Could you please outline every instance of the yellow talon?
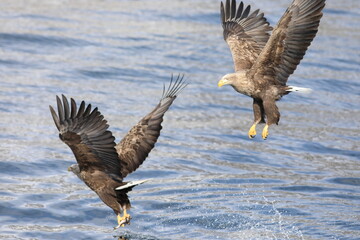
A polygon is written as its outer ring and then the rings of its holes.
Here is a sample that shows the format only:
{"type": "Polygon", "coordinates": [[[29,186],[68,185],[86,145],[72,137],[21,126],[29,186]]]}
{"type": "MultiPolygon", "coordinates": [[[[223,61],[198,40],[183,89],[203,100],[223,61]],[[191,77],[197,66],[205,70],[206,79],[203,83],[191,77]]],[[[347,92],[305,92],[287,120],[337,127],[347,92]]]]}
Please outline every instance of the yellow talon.
{"type": "Polygon", "coordinates": [[[250,129],[248,133],[249,138],[251,139],[255,137],[256,135],[256,124],[253,124],[250,129]]]}
{"type": "Polygon", "coordinates": [[[265,141],[267,138],[269,133],[268,130],[269,125],[266,124],[262,132],[262,137],[265,141]]]}
{"type": "Polygon", "coordinates": [[[123,212],[124,213],[122,217],[119,215],[121,214],[117,215],[118,226],[117,226],[113,229],[115,230],[120,227],[124,227],[126,223],[127,224],[130,224],[131,216],[128,214],[127,213],[125,208],[123,212]]]}

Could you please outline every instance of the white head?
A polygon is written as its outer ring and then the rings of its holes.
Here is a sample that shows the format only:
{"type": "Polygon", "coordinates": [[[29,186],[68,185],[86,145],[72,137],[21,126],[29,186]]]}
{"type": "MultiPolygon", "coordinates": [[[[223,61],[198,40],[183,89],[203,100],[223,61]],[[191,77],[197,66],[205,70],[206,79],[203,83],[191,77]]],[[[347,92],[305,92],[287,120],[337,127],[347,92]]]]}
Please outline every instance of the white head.
{"type": "Polygon", "coordinates": [[[222,87],[224,85],[231,85],[235,82],[237,77],[236,74],[237,73],[229,73],[231,74],[226,74],[226,75],[222,77],[218,83],[218,87],[222,87]]]}
{"type": "Polygon", "coordinates": [[[72,165],[68,167],[68,171],[70,171],[74,173],[76,175],[82,180],[80,176],[80,169],[78,164],[72,164],[72,165]]]}

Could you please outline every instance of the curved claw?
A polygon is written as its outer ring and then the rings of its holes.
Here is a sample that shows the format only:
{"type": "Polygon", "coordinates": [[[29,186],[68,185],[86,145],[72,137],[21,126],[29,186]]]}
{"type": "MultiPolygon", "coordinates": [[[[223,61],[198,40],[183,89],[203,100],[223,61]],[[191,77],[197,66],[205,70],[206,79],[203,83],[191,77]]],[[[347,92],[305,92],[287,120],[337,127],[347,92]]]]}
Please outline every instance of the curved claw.
{"type": "Polygon", "coordinates": [[[249,138],[251,139],[255,137],[256,135],[256,124],[253,124],[249,130],[248,135],[249,138]]]}
{"type": "Polygon", "coordinates": [[[269,133],[268,130],[269,125],[266,124],[262,132],[262,137],[265,141],[267,138],[269,133]]]}
{"type": "Polygon", "coordinates": [[[124,209],[124,214],[121,218],[120,215],[117,216],[118,224],[115,228],[114,226],[114,230],[118,229],[120,227],[125,227],[126,224],[130,225],[131,216],[125,212],[127,211],[125,210],[124,209]]]}

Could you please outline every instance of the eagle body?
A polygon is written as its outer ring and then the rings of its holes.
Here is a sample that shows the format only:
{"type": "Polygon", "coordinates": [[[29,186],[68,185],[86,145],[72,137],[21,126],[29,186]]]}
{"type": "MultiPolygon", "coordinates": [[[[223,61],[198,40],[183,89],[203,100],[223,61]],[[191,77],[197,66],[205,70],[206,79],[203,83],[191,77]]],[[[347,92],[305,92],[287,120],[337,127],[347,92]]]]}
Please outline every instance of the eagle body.
{"type": "Polygon", "coordinates": [[[73,153],[78,164],[71,165],[68,170],[74,172],[90,189],[94,191],[105,204],[111,208],[118,217],[118,227],[129,224],[130,220],[130,216],[126,211],[130,209],[131,205],[129,200],[127,194],[134,187],[145,182],[144,180],[129,182],[124,182],[123,179],[129,174],[135,171],[145,160],[150,152],[154,147],[160,134],[162,128],[161,124],[163,120],[164,115],[178,95],[187,84],[184,83],[183,78],[179,75],[174,81],[172,76],[171,81],[167,89],[164,87],[162,97],[157,105],[151,112],[147,114],[134,126],[130,130],[118,144],[115,143],[115,138],[108,129],[109,126],[103,116],[97,108],[92,109],[91,104],[86,105],[83,100],[78,108],[74,99],[69,102],[63,94],[61,99],[56,96],[57,102],[58,114],[50,105],[50,111],[56,126],[59,131],[59,136],[62,141],[69,146],[73,153]],[[120,216],[121,211],[124,215],[120,216]]]}
{"type": "Polygon", "coordinates": [[[220,9],[224,40],[227,42],[233,58],[235,72],[223,76],[218,83],[219,87],[226,85],[230,85],[238,92],[253,98],[254,122],[247,135],[252,139],[256,134],[255,128],[258,123],[267,122],[262,134],[263,139],[266,139],[268,135],[268,127],[273,124],[278,124],[280,117],[280,113],[275,102],[291,92],[296,91],[308,91],[309,89],[290,86],[287,85],[287,81],[290,75],[296,70],[297,66],[303,58],[306,52],[317,32],[322,15],[322,10],[325,5],[325,0],[293,0],[275,27],[273,29],[262,13],[257,10],[251,12],[251,6],[245,7],[242,1],[237,7],[236,0],[226,0],[225,4],[221,2],[220,9]]]}
{"type": "Polygon", "coordinates": [[[116,176],[112,176],[102,171],[97,170],[93,170],[89,171],[83,170],[85,171],[80,171],[80,179],[92,190],[97,193],[97,194],[102,201],[113,210],[116,215],[120,214],[123,209],[130,209],[131,205],[126,194],[127,193],[123,193],[123,200],[119,204],[116,188],[127,183],[122,182],[122,179],[118,179],[116,176]]]}

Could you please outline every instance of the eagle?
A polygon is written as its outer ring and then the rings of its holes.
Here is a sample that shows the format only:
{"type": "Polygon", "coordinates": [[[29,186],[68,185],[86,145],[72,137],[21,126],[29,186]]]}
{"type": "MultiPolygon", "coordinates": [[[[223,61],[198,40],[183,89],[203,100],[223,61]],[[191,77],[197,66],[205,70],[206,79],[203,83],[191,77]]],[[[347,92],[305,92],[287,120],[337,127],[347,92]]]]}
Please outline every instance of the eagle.
{"type": "Polygon", "coordinates": [[[118,225],[113,229],[116,229],[130,223],[131,216],[127,212],[131,206],[127,193],[134,187],[146,181],[138,181],[124,182],[123,179],[129,174],[137,169],[145,160],[157,141],[162,128],[163,116],[181,91],[185,88],[187,84],[184,80],[184,75],[179,75],[176,79],[172,77],[168,87],[163,86],[163,94],[158,104],[151,112],[146,115],[134,126],[130,130],[120,142],[116,144],[112,132],[108,130],[109,126],[97,107],[92,110],[91,104],[86,105],[83,100],[78,109],[75,100],[71,98],[70,103],[64,95],[62,95],[62,100],[56,95],[58,115],[52,106],[49,106],[52,117],[59,132],[59,138],[70,147],[75,157],[78,164],[71,165],[68,169],[77,175],[89,188],[95,192],[104,203],[112,209],[117,216],[118,225]]]}
{"type": "Polygon", "coordinates": [[[308,92],[312,89],[290,86],[287,85],[288,78],[293,73],[305,54],[312,41],[317,33],[323,9],[325,5],[325,0],[293,0],[273,30],[263,13],[258,10],[251,12],[249,4],[246,8],[242,1],[237,8],[236,0],[226,0],[225,7],[222,1],[220,7],[223,36],[229,47],[233,58],[235,72],[224,75],[218,82],[218,86],[231,85],[237,92],[253,98],[253,105],[254,121],[248,133],[249,138],[254,138],[256,135],[256,125],[260,123],[266,123],[262,133],[262,139],[267,139],[269,132],[269,126],[273,124],[278,124],[280,117],[280,113],[276,105],[276,101],[281,99],[283,96],[296,91],[308,92]]]}

